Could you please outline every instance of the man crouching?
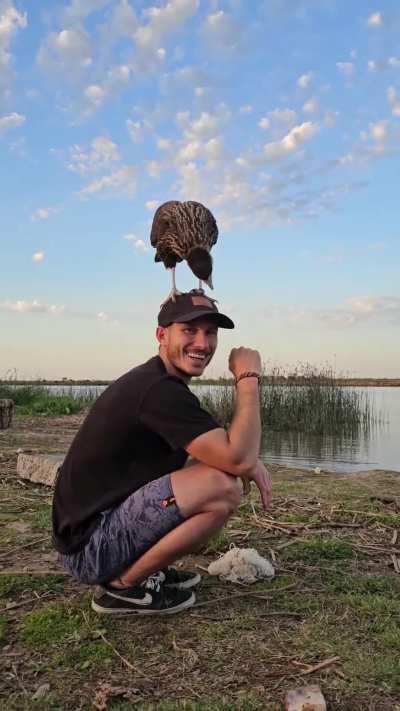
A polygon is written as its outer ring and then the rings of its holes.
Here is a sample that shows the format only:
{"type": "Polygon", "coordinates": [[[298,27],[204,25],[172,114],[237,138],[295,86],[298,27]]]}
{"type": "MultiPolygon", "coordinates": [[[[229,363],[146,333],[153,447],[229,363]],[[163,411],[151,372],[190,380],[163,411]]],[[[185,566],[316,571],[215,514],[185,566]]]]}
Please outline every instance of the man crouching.
{"type": "Polygon", "coordinates": [[[235,379],[237,393],[234,416],[228,430],[222,429],[187,386],[191,378],[201,376],[216,351],[219,328],[234,328],[232,320],[219,312],[214,302],[194,291],[167,301],[160,310],[156,334],[159,345],[159,354],[125,374],[108,387],[95,402],[73,441],[57,477],[53,505],[53,538],[61,563],[81,583],[101,586],[101,592],[92,599],[92,608],[99,613],[169,614],[191,607],[195,601],[194,587],[200,580],[199,574],[175,569],[170,564],[194,550],[221,529],[240,503],[242,488],[240,477],[256,481],[264,508],[268,506],[271,493],[270,476],[258,458],[260,444],[259,383],[261,360],[257,351],[241,347],[231,351],[229,367],[235,379]],[[196,462],[185,467],[189,454],[196,462]]]}

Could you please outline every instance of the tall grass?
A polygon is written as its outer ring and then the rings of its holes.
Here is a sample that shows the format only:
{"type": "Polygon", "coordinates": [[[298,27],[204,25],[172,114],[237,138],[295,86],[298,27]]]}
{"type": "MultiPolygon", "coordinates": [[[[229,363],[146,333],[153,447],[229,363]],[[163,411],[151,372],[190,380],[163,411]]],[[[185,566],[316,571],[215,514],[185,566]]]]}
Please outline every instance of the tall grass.
{"type": "MultiPolygon", "coordinates": [[[[260,394],[261,417],[263,430],[286,432],[301,432],[313,434],[336,434],[357,435],[361,433],[367,434],[376,421],[376,415],[371,401],[365,392],[339,384],[331,369],[318,369],[308,364],[289,374],[278,369],[268,372],[264,372],[260,394]]],[[[202,404],[222,426],[226,426],[231,422],[235,404],[235,389],[232,383],[226,382],[221,385],[207,388],[203,391],[197,391],[202,404]]]]}
{"type": "Polygon", "coordinates": [[[91,394],[88,389],[83,395],[74,395],[73,391],[69,388],[65,388],[58,394],[51,393],[46,387],[34,385],[29,385],[19,386],[9,382],[5,383],[0,383],[0,399],[8,398],[13,400],[19,414],[24,415],[58,415],[73,414],[81,411],[88,407],[97,397],[97,393],[91,394]]]}

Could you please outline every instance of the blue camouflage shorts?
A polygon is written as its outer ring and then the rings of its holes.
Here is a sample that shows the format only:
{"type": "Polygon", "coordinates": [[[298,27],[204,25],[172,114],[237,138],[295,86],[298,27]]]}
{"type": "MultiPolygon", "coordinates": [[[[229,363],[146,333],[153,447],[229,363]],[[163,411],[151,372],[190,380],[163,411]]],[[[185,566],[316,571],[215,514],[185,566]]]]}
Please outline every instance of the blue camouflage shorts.
{"type": "Polygon", "coordinates": [[[78,581],[90,585],[103,584],[117,577],[158,541],[185,520],[179,509],[174,496],[171,484],[171,475],[167,474],[143,486],[128,497],[117,507],[102,512],[99,524],[82,550],[72,554],[59,554],[59,561],[78,581]]]}

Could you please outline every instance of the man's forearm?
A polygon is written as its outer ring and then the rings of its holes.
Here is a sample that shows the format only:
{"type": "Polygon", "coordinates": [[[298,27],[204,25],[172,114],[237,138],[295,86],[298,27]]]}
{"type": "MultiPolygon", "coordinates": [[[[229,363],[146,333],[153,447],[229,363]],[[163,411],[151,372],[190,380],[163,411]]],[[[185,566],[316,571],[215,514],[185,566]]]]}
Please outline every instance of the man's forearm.
{"type": "Polygon", "coordinates": [[[235,410],[231,425],[229,427],[227,432],[230,444],[235,452],[235,456],[242,469],[241,474],[245,474],[249,471],[253,469],[256,464],[260,449],[261,433],[259,390],[257,378],[243,378],[237,385],[235,410]]]}

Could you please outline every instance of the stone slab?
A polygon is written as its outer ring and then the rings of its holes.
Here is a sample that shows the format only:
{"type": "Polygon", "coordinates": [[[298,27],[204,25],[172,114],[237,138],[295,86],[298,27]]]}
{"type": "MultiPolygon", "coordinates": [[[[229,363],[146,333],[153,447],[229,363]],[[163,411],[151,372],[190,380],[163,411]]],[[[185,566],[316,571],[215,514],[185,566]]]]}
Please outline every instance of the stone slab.
{"type": "Polygon", "coordinates": [[[319,686],[317,685],[309,685],[292,690],[287,693],[285,700],[285,711],[326,711],[327,709],[326,702],[319,686]]]}
{"type": "Polygon", "coordinates": [[[50,487],[54,486],[57,470],[64,460],[65,454],[37,454],[19,453],[17,463],[17,475],[23,479],[29,480],[35,483],[39,483],[50,487]]]}

